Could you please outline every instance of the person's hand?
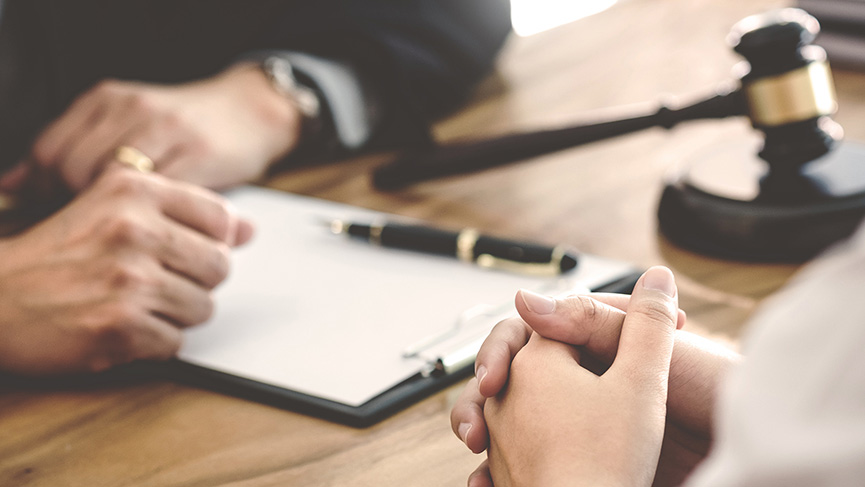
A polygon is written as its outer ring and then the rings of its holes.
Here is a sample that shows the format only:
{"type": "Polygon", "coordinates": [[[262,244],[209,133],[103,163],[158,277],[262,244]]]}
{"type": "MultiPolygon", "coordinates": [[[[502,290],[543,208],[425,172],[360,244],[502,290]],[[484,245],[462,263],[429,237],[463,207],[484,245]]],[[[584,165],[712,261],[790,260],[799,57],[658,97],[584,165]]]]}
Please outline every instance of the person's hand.
{"type": "MultiPolygon", "coordinates": [[[[543,314],[541,305],[532,310],[526,304],[527,299],[545,299],[522,290],[516,297],[516,306],[521,316],[502,321],[493,330],[479,351],[476,362],[476,377],[469,381],[453,408],[451,415],[452,429],[474,453],[481,453],[486,447],[489,440],[483,413],[485,398],[495,396],[506,383],[512,358],[526,343],[533,330],[548,338],[581,346],[584,359],[594,359],[603,367],[608,366],[614,359],[629,297],[617,294],[595,294],[557,299],[547,305],[551,312],[543,314]]],[[[708,450],[715,394],[723,371],[731,364],[739,360],[739,355],[716,343],[685,331],[677,331],[670,373],[667,426],[655,486],[679,485],[708,450]]],[[[490,485],[489,475],[485,461],[470,477],[470,484],[480,486],[490,485]]],[[[677,328],[684,327],[685,314],[679,310],[677,328]]]]}
{"type": "Polygon", "coordinates": [[[0,369],[27,374],[97,371],[137,359],[165,359],[174,355],[181,344],[181,329],[207,320],[214,309],[210,291],[226,277],[229,266],[229,247],[244,243],[252,236],[252,225],[238,217],[223,198],[203,188],[112,164],[97,181],[62,210],[18,236],[0,240],[0,369]]]}
{"type": "Polygon", "coordinates": [[[182,85],[161,85],[111,80],[103,81],[80,97],[36,139],[32,152],[33,160],[11,171],[3,178],[8,186],[12,183],[23,184],[22,173],[36,174],[41,169],[58,174],[70,189],[77,192],[87,186],[114,158],[118,147],[128,146],[138,150],[154,162],[156,171],[170,177],[217,189],[252,180],[261,176],[270,164],[290,152],[298,142],[301,116],[295,106],[273,88],[261,70],[251,63],[239,64],[212,78],[182,85]]]}
{"type": "MultiPolygon", "coordinates": [[[[487,401],[484,413],[490,431],[489,464],[493,480],[499,487],[520,486],[594,485],[650,486],[654,478],[664,432],[668,377],[678,313],[676,286],[671,271],[657,266],[647,271],[636,284],[623,325],[615,360],[600,376],[581,365],[580,354],[576,347],[533,334],[527,345],[514,357],[506,390],[487,401]]],[[[547,299],[532,304],[543,306],[540,311],[553,311],[547,299]]]]}

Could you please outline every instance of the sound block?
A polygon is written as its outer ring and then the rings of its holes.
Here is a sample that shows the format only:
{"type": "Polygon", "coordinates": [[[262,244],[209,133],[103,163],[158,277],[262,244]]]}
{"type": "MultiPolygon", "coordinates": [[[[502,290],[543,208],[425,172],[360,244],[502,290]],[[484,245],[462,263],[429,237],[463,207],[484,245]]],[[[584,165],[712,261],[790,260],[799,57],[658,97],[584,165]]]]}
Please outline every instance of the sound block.
{"type": "Polygon", "coordinates": [[[758,147],[748,143],[732,144],[705,152],[668,178],[658,208],[659,229],[672,243],[697,252],[723,258],[746,261],[798,263],[810,259],[834,243],[852,234],[865,216],[865,146],[844,141],[834,150],[802,167],[769,171],[768,164],[756,157],[758,147]]]}

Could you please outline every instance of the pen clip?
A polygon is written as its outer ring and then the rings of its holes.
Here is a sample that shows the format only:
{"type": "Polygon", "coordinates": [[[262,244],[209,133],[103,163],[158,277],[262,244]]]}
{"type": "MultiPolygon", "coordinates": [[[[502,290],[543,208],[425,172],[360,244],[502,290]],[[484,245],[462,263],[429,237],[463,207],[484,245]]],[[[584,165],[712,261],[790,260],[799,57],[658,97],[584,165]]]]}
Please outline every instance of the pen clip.
{"type": "Polygon", "coordinates": [[[485,253],[478,256],[475,262],[478,266],[487,269],[492,269],[528,275],[545,277],[558,275],[562,273],[562,261],[568,250],[563,246],[556,246],[553,250],[549,262],[532,263],[520,262],[490,255],[485,253]]]}

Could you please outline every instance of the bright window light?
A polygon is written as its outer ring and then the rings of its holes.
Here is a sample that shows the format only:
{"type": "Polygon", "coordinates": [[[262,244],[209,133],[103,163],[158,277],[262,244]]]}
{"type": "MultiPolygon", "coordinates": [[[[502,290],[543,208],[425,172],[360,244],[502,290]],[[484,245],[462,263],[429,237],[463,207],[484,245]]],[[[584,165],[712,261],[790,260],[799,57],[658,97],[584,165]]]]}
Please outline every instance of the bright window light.
{"type": "Polygon", "coordinates": [[[515,31],[519,36],[529,36],[591,15],[605,10],[617,2],[615,0],[511,0],[512,24],[515,31]]]}

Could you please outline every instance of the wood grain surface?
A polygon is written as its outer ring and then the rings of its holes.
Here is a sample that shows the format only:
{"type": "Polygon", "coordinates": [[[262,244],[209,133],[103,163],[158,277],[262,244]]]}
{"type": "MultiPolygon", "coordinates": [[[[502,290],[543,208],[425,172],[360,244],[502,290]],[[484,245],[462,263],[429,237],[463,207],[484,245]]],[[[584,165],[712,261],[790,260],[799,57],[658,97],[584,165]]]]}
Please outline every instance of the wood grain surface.
{"type": "MultiPolygon", "coordinates": [[[[235,486],[394,486],[461,486],[482,457],[472,455],[451,433],[447,415],[463,384],[445,390],[370,428],[355,429],[234,398],[165,381],[69,387],[35,385],[6,379],[0,389],[0,486],[235,486]]],[[[384,155],[280,173],[267,183],[279,189],[425,219],[447,227],[473,226],[487,232],[572,245],[584,251],[646,266],[663,263],[674,269],[680,285],[681,305],[689,314],[689,327],[734,344],[755,307],[794,273],[795,266],[748,264],[707,258],[675,247],[657,235],[655,213],[664,175],[708,146],[755,138],[746,120],[693,122],[670,131],[656,129],[557,153],[482,173],[428,182],[394,193],[375,192],[370,185],[369,172],[388,158],[384,155]]],[[[788,4],[779,0],[624,0],[606,12],[531,37],[510,39],[500,59],[498,74],[485,81],[468,108],[437,125],[436,136],[444,141],[606,118],[649,109],[664,96],[694,99],[728,78],[738,59],[724,43],[730,27],[744,16],[788,4]]],[[[865,140],[865,73],[835,71],[841,109],[837,117],[851,139],[865,140]]]]}

